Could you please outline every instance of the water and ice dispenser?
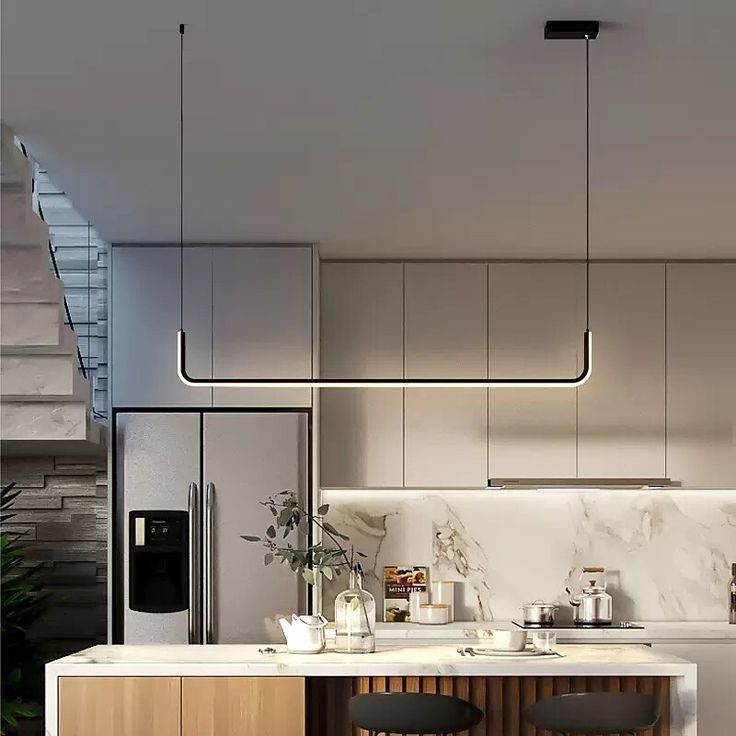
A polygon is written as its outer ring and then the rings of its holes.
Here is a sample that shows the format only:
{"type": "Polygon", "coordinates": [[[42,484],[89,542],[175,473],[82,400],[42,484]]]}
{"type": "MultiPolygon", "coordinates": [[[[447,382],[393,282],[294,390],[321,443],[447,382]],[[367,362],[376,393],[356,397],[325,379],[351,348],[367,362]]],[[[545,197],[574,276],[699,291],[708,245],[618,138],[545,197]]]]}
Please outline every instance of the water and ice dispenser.
{"type": "Polygon", "coordinates": [[[189,606],[189,589],[188,580],[189,560],[188,515],[186,511],[131,511],[129,517],[129,543],[130,547],[129,564],[129,609],[150,613],[168,613],[187,610],[189,606]]]}

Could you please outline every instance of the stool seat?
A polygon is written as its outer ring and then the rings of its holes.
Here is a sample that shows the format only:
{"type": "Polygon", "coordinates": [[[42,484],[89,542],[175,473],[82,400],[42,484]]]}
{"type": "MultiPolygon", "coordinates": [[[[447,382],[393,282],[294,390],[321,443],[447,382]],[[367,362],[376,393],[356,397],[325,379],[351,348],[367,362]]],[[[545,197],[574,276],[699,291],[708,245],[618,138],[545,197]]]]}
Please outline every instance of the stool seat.
{"type": "Polygon", "coordinates": [[[545,698],[534,703],[525,710],[524,716],[527,721],[538,728],[547,730],[557,734],[632,734],[652,728],[659,720],[659,706],[655,696],[641,693],[615,692],[595,692],[593,693],[572,693],[545,698]]]}
{"type": "Polygon", "coordinates": [[[445,735],[465,731],[481,722],[484,717],[483,712],[471,703],[456,697],[431,693],[414,693],[391,692],[387,693],[372,693],[355,695],[349,701],[349,713],[354,726],[367,730],[373,734],[396,734],[417,735],[432,734],[445,735]]]}

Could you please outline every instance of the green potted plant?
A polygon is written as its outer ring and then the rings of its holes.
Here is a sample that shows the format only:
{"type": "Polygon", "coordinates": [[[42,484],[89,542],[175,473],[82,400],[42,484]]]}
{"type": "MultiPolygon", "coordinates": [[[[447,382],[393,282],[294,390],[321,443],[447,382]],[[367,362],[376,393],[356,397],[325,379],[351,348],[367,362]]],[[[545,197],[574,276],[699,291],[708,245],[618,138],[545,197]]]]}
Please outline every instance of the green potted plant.
{"type": "Polygon", "coordinates": [[[15,483],[11,483],[0,490],[0,586],[0,595],[2,650],[2,683],[1,714],[3,734],[18,730],[20,720],[40,715],[40,704],[43,700],[43,657],[39,646],[29,638],[29,629],[39,618],[45,609],[47,595],[43,593],[40,578],[40,564],[27,566],[21,541],[23,534],[6,530],[5,524],[16,515],[8,512],[21,491],[14,489],[15,483]]]}
{"type": "Polygon", "coordinates": [[[284,490],[260,502],[273,516],[272,523],[267,527],[263,536],[241,535],[248,542],[261,543],[265,549],[264,564],[268,566],[275,561],[287,565],[311,585],[317,585],[322,575],[330,581],[346,570],[349,574],[349,588],[337,596],[335,603],[336,651],[353,652],[369,652],[375,649],[375,602],[372,595],[362,587],[362,567],[359,560],[367,556],[356,549],[347,536],[325,519],[329,509],[328,503],[319,507],[316,514],[312,513],[300,503],[296,494],[290,490],[284,490]],[[321,532],[321,538],[312,544],[308,543],[310,527],[321,532]]]}

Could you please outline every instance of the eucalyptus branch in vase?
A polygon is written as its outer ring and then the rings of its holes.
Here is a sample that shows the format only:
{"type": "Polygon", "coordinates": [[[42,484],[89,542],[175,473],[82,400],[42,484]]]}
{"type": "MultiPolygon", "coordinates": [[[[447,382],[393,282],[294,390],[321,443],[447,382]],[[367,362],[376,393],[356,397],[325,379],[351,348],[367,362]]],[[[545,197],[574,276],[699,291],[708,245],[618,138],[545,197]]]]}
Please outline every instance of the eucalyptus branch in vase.
{"type": "MultiPolygon", "coordinates": [[[[299,575],[310,585],[316,585],[322,576],[329,580],[341,575],[343,570],[363,576],[362,567],[359,560],[367,555],[355,549],[348,536],[336,528],[324,518],[330,509],[328,504],[321,505],[314,514],[300,503],[296,493],[290,490],[284,490],[258,503],[270,511],[273,518],[263,536],[245,534],[240,537],[248,542],[262,544],[264,551],[264,564],[268,566],[277,561],[290,567],[293,572],[299,575]],[[307,543],[310,526],[322,531],[322,539],[312,544],[307,543]]],[[[363,604],[363,612],[370,629],[370,620],[363,604]]]]}

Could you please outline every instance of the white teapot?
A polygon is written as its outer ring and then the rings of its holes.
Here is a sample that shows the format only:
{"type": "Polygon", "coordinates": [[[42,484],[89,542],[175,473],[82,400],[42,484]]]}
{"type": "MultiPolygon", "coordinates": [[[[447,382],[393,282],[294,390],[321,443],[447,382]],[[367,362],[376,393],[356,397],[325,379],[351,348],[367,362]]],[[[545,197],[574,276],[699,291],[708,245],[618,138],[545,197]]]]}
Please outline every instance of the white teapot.
{"type": "Polygon", "coordinates": [[[291,621],[285,618],[280,618],[279,623],[284,633],[287,644],[287,651],[294,653],[311,654],[319,653],[325,649],[325,628],[328,622],[322,615],[302,615],[292,614],[291,621]]]}

